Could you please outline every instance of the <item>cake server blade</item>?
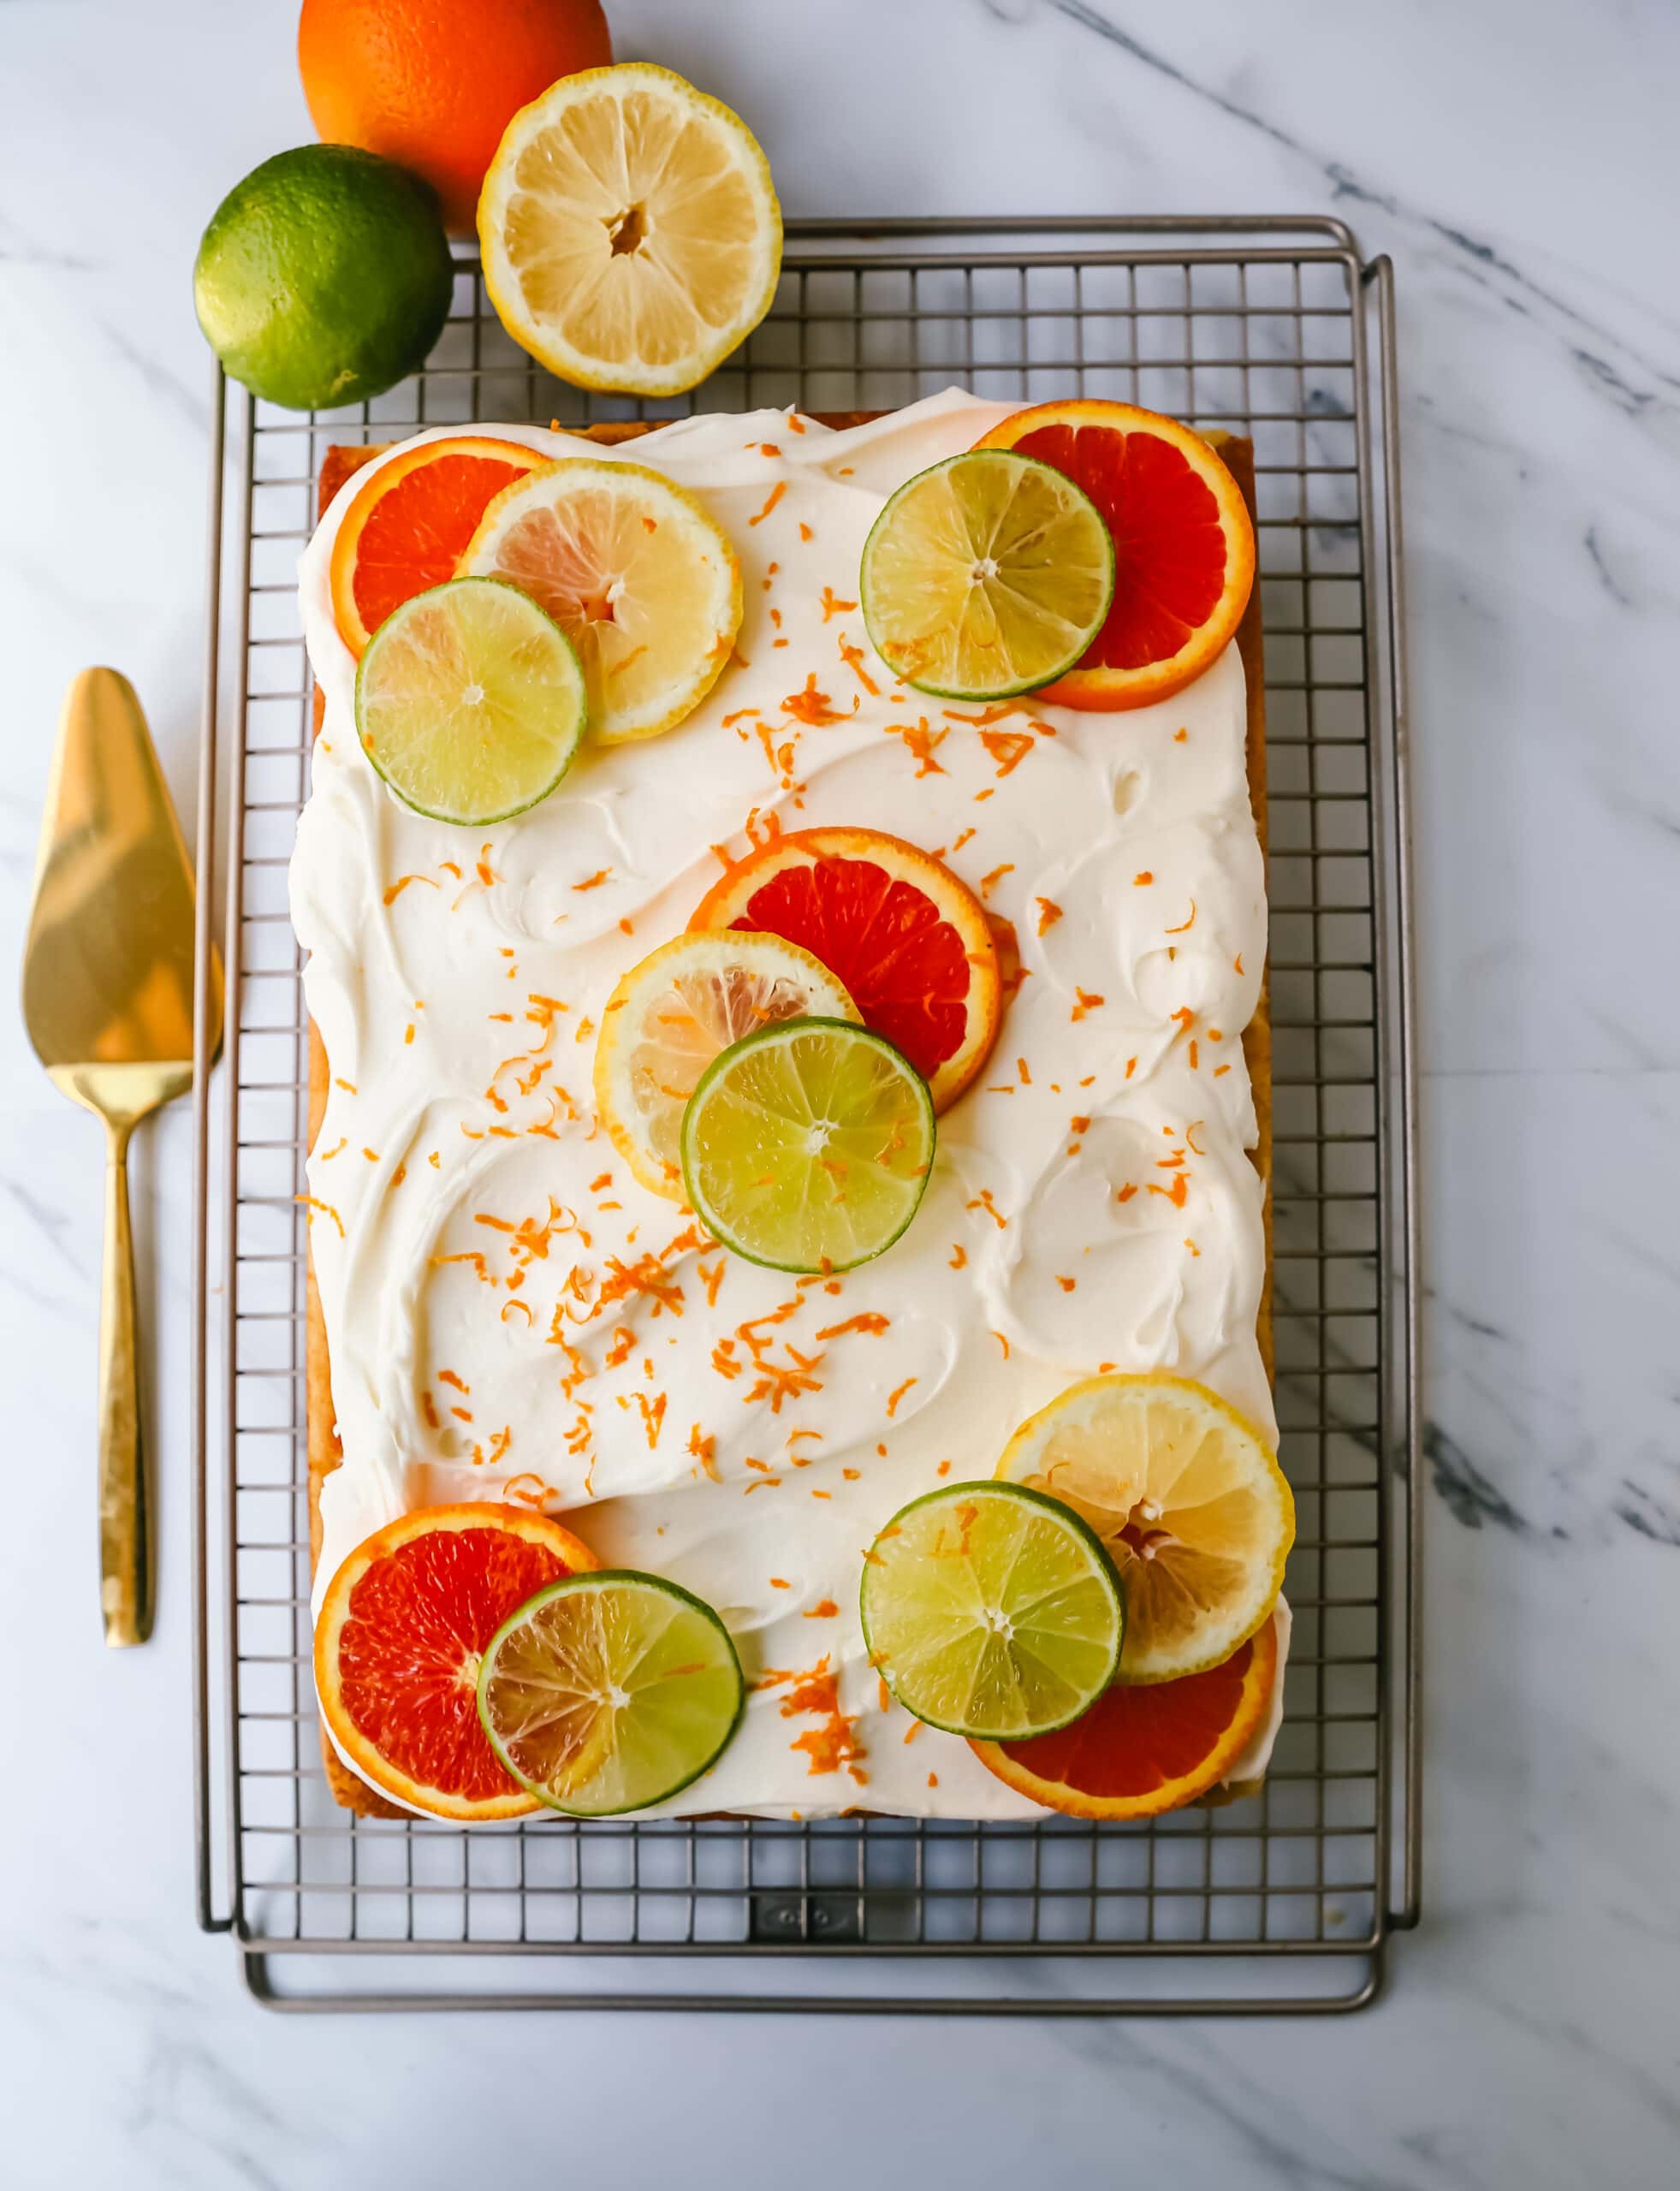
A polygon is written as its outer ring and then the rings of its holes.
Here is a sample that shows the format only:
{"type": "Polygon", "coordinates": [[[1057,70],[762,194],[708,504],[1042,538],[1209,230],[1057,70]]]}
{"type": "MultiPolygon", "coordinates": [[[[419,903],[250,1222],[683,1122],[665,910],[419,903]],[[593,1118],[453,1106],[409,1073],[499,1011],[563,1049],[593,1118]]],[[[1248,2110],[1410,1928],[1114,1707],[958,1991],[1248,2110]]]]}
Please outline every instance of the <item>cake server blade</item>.
{"type": "MultiPolygon", "coordinates": [[[[95,667],[75,677],[63,705],[47,796],[22,971],[23,1015],[35,1051],[61,1090],[103,1119],[107,1130],[106,1209],[100,1328],[99,1512],[102,1602],[106,1643],[120,1647],[145,1641],[153,1622],[154,1563],[139,1401],[138,1317],[127,1181],[128,1143],[138,1120],[191,1087],[193,1072],[194,876],[134,688],[115,669],[95,667]]],[[[223,990],[219,962],[212,965],[204,1054],[212,1058],[220,1042],[223,990]]]]}

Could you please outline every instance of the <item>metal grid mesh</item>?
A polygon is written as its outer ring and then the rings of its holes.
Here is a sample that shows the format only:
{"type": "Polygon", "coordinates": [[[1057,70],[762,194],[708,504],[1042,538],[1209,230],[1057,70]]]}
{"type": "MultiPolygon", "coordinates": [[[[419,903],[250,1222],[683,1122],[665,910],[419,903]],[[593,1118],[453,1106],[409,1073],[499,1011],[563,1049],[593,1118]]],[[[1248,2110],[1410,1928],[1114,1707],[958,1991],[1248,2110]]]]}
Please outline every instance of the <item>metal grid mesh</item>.
{"type": "Polygon", "coordinates": [[[472,267],[460,270],[454,317],[424,373],[369,407],[305,420],[237,395],[243,474],[229,965],[236,976],[229,1103],[234,1191],[229,1214],[231,1823],[234,1921],[246,1942],[734,1951],[1257,1952],[1372,1949],[1382,1937],[1386,1899],[1384,1454],[1394,1449],[1383,1208],[1374,810],[1370,460],[1357,264],[1350,249],[1213,250],[792,256],[773,312],[744,349],[691,398],[660,404],[584,396],[543,375],[502,333],[472,267]],[[355,1820],[332,1805],[321,1775],[311,1674],[304,1352],[306,1021],[284,884],[296,815],[307,791],[312,689],[295,609],[294,563],[314,523],[315,477],[326,447],[454,421],[662,416],[796,402],[810,410],[892,407],[955,382],[1017,401],[1075,393],[1123,398],[1254,437],[1266,654],[1274,1044],[1277,1400],[1299,1527],[1285,1585],[1296,1615],[1283,1731],[1260,1796],[1136,1826],[851,1821],[787,1824],[532,1822],[469,1835],[442,1825],[355,1820]]]}

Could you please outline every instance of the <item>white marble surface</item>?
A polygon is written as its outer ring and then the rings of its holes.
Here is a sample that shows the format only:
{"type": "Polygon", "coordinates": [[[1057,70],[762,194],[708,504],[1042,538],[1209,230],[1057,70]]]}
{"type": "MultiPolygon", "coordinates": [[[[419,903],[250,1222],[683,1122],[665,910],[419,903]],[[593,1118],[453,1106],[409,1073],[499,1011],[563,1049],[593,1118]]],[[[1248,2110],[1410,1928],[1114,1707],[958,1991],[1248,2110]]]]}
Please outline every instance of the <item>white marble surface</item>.
{"type": "MultiPolygon", "coordinates": [[[[240,1992],[229,1946],[192,1927],[185,1417],[187,1116],[151,1131],[138,1166],[163,1473],[162,1619],[152,1647],[119,1660],[101,1652],[92,1579],[92,1302],[100,1196],[96,1128],[47,1088],[12,1020],[0,1026],[0,1315],[14,1428],[0,1596],[13,1689],[0,1840],[0,2177],[24,2187],[447,2185],[502,2164],[519,2182],[583,2165],[596,2182],[809,2182],[968,2180],[1463,2190],[1671,2184],[1680,2142],[1680,1770],[1674,1666],[1680,1559],[1680,1049],[1673,1010],[1680,797],[1672,665],[1680,618],[1680,340],[1671,279],[1680,17],[1661,0],[1422,0],[1386,9],[1302,1],[1160,11],[1111,0],[617,2],[620,49],[684,68],[753,119],[793,211],[1334,211],[1398,267],[1416,708],[1429,1434],[1428,1913],[1376,2010],[1336,2024],[931,2025],[461,2018],[331,2025],[264,2016],[240,1992]]],[[[77,666],[109,659],[134,676],[189,814],[199,670],[207,377],[187,279],[197,233],[223,189],[259,158],[310,134],[292,64],[293,0],[4,0],[0,17],[0,601],[11,724],[0,799],[0,905],[19,934],[56,704],[77,666]]]]}

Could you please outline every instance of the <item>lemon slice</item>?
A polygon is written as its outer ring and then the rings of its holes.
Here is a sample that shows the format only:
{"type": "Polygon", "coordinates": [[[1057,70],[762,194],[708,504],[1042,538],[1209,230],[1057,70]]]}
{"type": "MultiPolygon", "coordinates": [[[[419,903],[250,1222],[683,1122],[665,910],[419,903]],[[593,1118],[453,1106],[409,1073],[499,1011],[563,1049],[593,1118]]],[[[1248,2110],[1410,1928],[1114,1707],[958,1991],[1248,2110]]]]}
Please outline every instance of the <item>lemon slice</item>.
{"type": "Polygon", "coordinates": [[[809,951],[774,935],[724,929],[687,933],[655,951],[622,977],[603,1011],[594,1066],[597,1108],[614,1142],[642,1185],[674,1200],[683,1199],[680,1141],[683,1110],[709,1065],[722,1052],[750,1033],[809,1014],[856,1021],[860,1014],[845,987],[809,951]]]}
{"type": "Polygon", "coordinates": [[[644,1808],[674,1795],[704,1772],[723,1749],[739,1717],[745,1693],[741,1668],[727,1630],[712,1609],[670,1582],[627,1571],[607,1571],[567,1576],[534,1594],[503,1623],[484,1653],[477,1685],[479,1719],[496,1754],[514,1778],[543,1803],[573,1816],[603,1816],[644,1808]]]}
{"type": "Polygon", "coordinates": [[[774,297],[781,264],[782,223],[769,166],[757,141],[735,113],[669,70],[638,62],[565,76],[512,118],[484,182],[477,219],[486,291],[509,335],[560,377],[582,387],[663,396],[692,389],[763,319],[774,297]]]}
{"type": "Polygon", "coordinates": [[[883,1253],[907,1228],[925,1190],[935,1146],[935,1114],[927,1084],[899,1051],[862,1026],[835,1018],[794,1019],[738,1042],[708,1066],[682,1116],[682,1175],[690,1202],[716,1239],[746,1259],[792,1273],[841,1272],[883,1253]]]}
{"type": "Polygon", "coordinates": [[[460,562],[461,573],[502,579],[525,593],[557,622],[578,651],[588,684],[591,736],[608,744],[651,738],[670,728],[689,714],[723,671],[741,621],[743,602],[739,563],[727,537],[697,499],[655,471],[632,464],[567,458],[544,466],[506,489],[489,505],[460,562]]]}
{"type": "Polygon", "coordinates": [[[1193,1381],[1159,1373],[1097,1378],[1075,1386],[1017,1429],[997,1467],[997,1476],[1065,1500],[1092,1526],[1117,1565],[1125,1589],[1129,1622],[1119,1678],[1132,1683],[1164,1682],[1220,1664],[1266,1622],[1275,1606],[1294,1532],[1293,1496],[1273,1455],[1256,1428],[1210,1390],[1193,1381]]]}
{"type": "Polygon", "coordinates": [[[953,457],[911,478],[886,502],[866,541],[859,574],[863,614],[872,642],[894,675],[935,696],[980,700],[1007,697],[1054,680],[1077,663],[1103,626],[1113,588],[1114,554],[1109,534],[1094,503],[1069,478],[1048,465],[1009,450],[981,448],[953,457]]]}
{"type": "Polygon", "coordinates": [[[883,1529],[865,1556],[859,1609],[870,1661],[894,1695],[915,1716],[942,1730],[978,1740],[1015,1740],[1055,1731],[1082,1714],[1112,1682],[1125,1628],[1126,1609],[1114,1568],[1090,1528],[1060,1501],[1012,1485],[994,1481],[948,1486],[908,1505],[883,1529]]]}
{"type": "Polygon", "coordinates": [[[357,670],[354,708],[359,739],[372,766],[402,801],[432,818],[478,827],[508,818],[546,798],[564,775],[584,733],[587,708],[585,679],[577,656],[554,620],[513,587],[488,580],[458,579],[413,597],[390,614],[370,641],[357,670]]]}

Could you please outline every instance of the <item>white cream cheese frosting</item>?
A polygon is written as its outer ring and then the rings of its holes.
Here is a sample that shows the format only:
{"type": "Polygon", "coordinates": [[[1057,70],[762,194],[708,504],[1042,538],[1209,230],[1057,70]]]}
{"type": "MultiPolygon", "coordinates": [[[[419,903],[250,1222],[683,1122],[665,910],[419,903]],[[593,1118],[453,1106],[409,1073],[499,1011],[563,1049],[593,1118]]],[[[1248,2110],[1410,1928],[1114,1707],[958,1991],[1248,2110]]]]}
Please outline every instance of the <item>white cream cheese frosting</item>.
{"type": "MultiPolygon", "coordinates": [[[[747,604],[735,660],[692,717],[656,742],[583,750],[555,793],[517,821],[475,832],[421,818],[389,795],[357,745],[353,659],[335,630],[328,580],[332,540],[360,472],[329,509],[300,564],[305,637],[327,704],[290,876],[307,1002],[331,1060],[331,1095],[308,1167],[312,1234],[344,1464],[324,1483],[317,1594],[360,1539],[419,1504],[520,1497],[563,1517],[604,1561],[668,1574],[715,1606],[734,1635],[751,1691],[744,1720],[716,1766],[667,1808],[815,1817],[854,1808],[926,1816],[1030,1819],[1044,1814],[888,1699],[867,1661],[857,1612],[862,1548],[899,1506],[945,1479],[989,1476],[1012,1428],[1071,1382],[1100,1369],[1168,1368],[1206,1381],[1276,1436],[1256,1330],[1265,1263],[1254,1106],[1239,1038],[1256,1007],[1267,941],[1263,864],[1248,795],[1244,672],[1234,645],[1177,698],[1125,715],[948,707],[896,685],[869,645],[856,599],[861,546],[886,494],[917,471],[965,448],[1012,408],[953,391],[844,433],[776,411],[669,424],[623,451],[698,495],[740,555],[747,604]],[[683,1210],[638,1187],[591,1113],[594,1030],[619,976],[683,927],[727,860],[775,826],[883,828],[938,853],[1015,932],[1022,972],[989,1062],[941,1124],[935,1169],[915,1223],[884,1257],[838,1280],[798,1282],[711,1247],[683,1210]]],[[[567,435],[517,425],[479,429],[555,455],[614,456],[567,435]]],[[[1231,1778],[1263,1771],[1281,1712],[1281,1666],[1271,1719],[1231,1778]]]]}

